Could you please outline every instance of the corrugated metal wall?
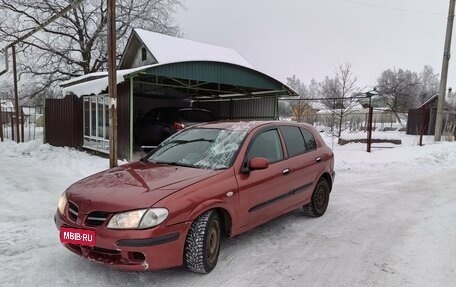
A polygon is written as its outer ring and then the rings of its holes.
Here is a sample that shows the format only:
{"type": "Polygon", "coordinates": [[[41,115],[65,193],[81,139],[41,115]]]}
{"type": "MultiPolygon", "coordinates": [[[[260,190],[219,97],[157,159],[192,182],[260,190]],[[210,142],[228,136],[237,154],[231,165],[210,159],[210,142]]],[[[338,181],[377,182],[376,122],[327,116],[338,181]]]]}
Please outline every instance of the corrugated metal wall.
{"type": "Polygon", "coordinates": [[[77,148],[81,148],[83,144],[83,113],[82,111],[83,107],[82,98],[78,98],[75,96],[67,96],[63,99],[46,99],[45,104],[45,134],[44,141],[54,146],[65,146],[77,148]]]}
{"type": "Polygon", "coordinates": [[[269,120],[276,119],[277,115],[277,101],[275,96],[273,97],[268,97],[244,99],[229,99],[205,101],[198,101],[194,103],[195,107],[206,109],[212,112],[216,118],[220,120],[231,119],[246,119],[269,120]]]}
{"type": "Polygon", "coordinates": [[[118,145],[117,147],[118,151],[118,155],[120,159],[130,159],[130,99],[129,94],[130,84],[129,82],[125,82],[118,85],[117,112],[118,129],[117,131],[118,141],[118,145]]]}
{"type": "Polygon", "coordinates": [[[408,113],[407,128],[406,134],[415,135],[420,135],[422,128],[423,130],[423,135],[430,135],[434,134],[435,127],[431,129],[429,129],[430,125],[430,110],[428,109],[410,109],[408,113]]]}
{"type": "MultiPolygon", "coordinates": [[[[75,96],[67,96],[63,99],[47,99],[45,105],[45,142],[55,146],[65,146],[77,148],[83,148],[83,99],[75,96]]],[[[266,96],[268,97],[243,99],[227,99],[195,102],[193,106],[204,108],[212,111],[215,117],[222,120],[226,119],[269,120],[277,118],[277,101],[275,96],[266,96]]],[[[118,154],[121,159],[130,159],[130,115],[129,82],[118,85],[118,154]]]]}

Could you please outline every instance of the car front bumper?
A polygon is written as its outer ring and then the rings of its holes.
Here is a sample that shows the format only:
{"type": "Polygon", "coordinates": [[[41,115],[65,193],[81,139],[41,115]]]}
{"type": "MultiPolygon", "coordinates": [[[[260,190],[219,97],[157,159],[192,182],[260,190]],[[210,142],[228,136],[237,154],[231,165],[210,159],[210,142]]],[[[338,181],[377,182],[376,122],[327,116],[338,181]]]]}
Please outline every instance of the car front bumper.
{"type": "Polygon", "coordinates": [[[158,226],[150,229],[140,230],[116,230],[108,229],[104,226],[96,227],[88,227],[79,225],[65,217],[57,211],[54,220],[59,231],[62,226],[72,228],[90,229],[96,231],[96,241],[95,246],[88,246],[65,243],[61,243],[69,250],[92,261],[105,264],[119,269],[132,271],[155,270],[180,266],[183,264],[183,255],[186,235],[191,224],[191,222],[182,223],[171,226],[158,226]]]}

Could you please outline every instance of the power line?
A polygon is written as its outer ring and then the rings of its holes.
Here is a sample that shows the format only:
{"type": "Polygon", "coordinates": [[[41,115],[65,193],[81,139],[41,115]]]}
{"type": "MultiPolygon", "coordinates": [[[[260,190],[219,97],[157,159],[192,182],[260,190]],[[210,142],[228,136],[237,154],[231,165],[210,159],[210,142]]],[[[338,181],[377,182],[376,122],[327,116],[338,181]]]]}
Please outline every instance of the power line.
{"type": "Polygon", "coordinates": [[[427,11],[415,10],[408,9],[396,7],[387,6],[376,4],[367,3],[359,1],[351,0],[340,0],[340,1],[358,5],[360,5],[374,8],[378,8],[386,10],[390,10],[407,13],[418,14],[423,14],[439,16],[445,16],[447,15],[443,13],[431,12],[427,11]]]}

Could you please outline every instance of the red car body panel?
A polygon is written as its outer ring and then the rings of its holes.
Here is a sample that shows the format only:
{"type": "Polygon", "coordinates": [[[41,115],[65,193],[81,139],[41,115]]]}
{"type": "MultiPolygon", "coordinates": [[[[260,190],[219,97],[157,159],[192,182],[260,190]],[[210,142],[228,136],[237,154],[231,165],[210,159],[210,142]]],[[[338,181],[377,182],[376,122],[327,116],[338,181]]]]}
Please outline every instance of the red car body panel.
{"type": "Polygon", "coordinates": [[[136,208],[147,208],[151,206],[156,202],[176,191],[220,172],[209,170],[149,163],[140,161],[107,170],[103,172],[92,175],[74,184],[68,189],[70,201],[75,201],[79,202],[78,206],[83,215],[102,207],[102,211],[113,212],[117,212],[120,210],[131,210],[133,205],[136,208]]]}
{"type": "MultiPolygon", "coordinates": [[[[127,270],[140,270],[168,268],[182,265],[185,240],[192,221],[207,210],[216,209],[224,212],[226,228],[230,236],[234,236],[308,203],[319,178],[323,176],[329,178],[331,186],[334,178],[334,164],[332,151],[325,145],[321,137],[311,126],[304,124],[298,125],[309,130],[315,138],[317,145],[316,149],[289,158],[283,136],[281,138],[284,160],[272,163],[266,169],[244,172],[245,155],[249,148],[249,144],[256,134],[267,128],[275,128],[281,125],[297,125],[281,122],[256,122],[243,125],[248,133],[231,167],[220,170],[211,170],[158,164],[147,162],[136,162],[95,174],[70,186],[66,192],[67,200],[79,206],[79,213],[75,222],[69,218],[67,210],[65,215],[57,211],[55,219],[58,229],[63,226],[96,230],[96,247],[79,246],[64,244],[70,250],[91,260],[127,270]],[[169,210],[169,217],[161,224],[152,228],[141,230],[114,230],[106,228],[106,222],[100,226],[86,226],[85,221],[90,213],[96,211],[104,211],[110,213],[108,220],[113,213],[151,207],[163,207],[169,210]]],[[[237,128],[237,122],[203,124],[205,128],[237,128]]]]}

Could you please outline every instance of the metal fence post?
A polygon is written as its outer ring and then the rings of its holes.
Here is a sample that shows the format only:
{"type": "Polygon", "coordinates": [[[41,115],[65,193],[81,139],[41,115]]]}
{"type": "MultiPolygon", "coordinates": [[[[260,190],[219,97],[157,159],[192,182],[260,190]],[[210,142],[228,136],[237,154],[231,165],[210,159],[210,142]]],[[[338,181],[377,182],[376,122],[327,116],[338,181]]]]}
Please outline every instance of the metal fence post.
{"type": "Polygon", "coordinates": [[[21,137],[20,141],[23,142],[25,142],[24,133],[24,112],[21,107],[21,137]]]}
{"type": "Polygon", "coordinates": [[[423,137],[425,126],[425,110],[423,106],[421,109],[421,118],[420,135],[419,146],[423,146],[423,137]]]}
{"type": "Polygon", "coordinates": [[[370,104],[369,107],[369,116],[368,125],[367,142],[367,152],[371,152],[372,136],[372,130],[373,112],[373,108],[370,104]]]}
{"type": "Polygon", "coordinates": [[[3,116],[1,104],[0,102],[0,141],[2,142],[4,141],[3,130],[3,116]]]}
{"type": "Polygon", "coordinates": [[[14,115],[14,111],[13,109],[10,115],[11,119],[11,140],[14,141],[15,139],[15,131],[14,133],[15,126],[14,117],[13,113],[14,115]]]}

